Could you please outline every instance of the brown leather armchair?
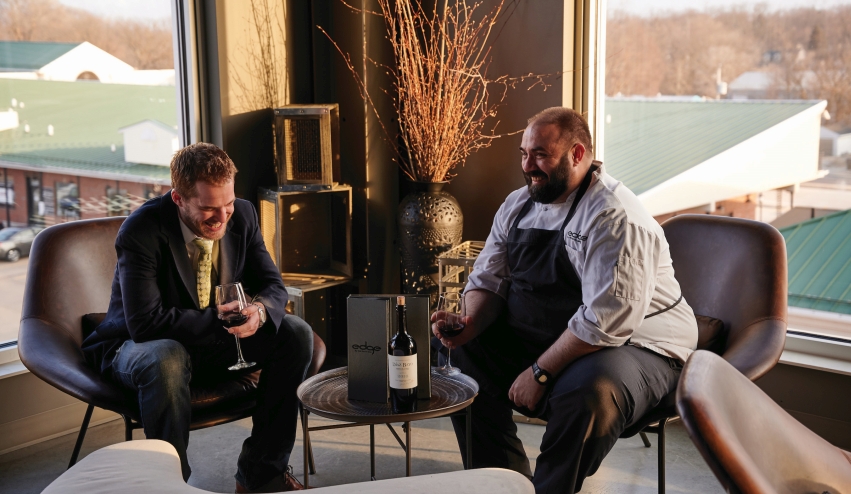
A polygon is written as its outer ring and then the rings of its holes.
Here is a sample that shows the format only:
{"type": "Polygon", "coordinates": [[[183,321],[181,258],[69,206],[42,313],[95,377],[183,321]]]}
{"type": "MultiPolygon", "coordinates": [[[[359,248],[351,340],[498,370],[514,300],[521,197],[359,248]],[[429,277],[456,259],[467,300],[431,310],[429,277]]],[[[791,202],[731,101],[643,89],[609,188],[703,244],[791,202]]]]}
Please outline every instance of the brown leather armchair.
{"type": "MultiPolygon", "coordinates": [[[[767,373],[778,361],[785,345],[787,302],[787,271],[785,242],[781,234],[772,226],[756,221],[709,215],[681,215],[666,221],[663,226],[670,249],[676,276],[686,300],[697,315],[718,319],[723,325],[710,323],[706,318],[699,318],[699,336],[697,348],[714,351],[752,382],[767,373]]],[[[665,463],[664,436],[666,420],[677,416],[675,393],[671,393],[655,408],[620,436],[629,438],[640,432],[646,448],[651,444],[644,433],[649,432],[658,433],[658,449],[659,493],[665,493],[665,463]]]]}
{"type": "Polygon", "coordinates": [[[805,427],[780,407],[773,400],[726,361],[707,351],[698,351],[690,358],[683,371],[677,390],[677,409],[693,442],[727,492],[749,494],[783,492],[832,493],[846,492],[851,484],[851,453],[835,447],[805,427]]]}
{"type": "MultiPolygon", "coordinates": [[[[102,378],[98,372],[87,365],[80,347],[83,339],[82,322],[83,315],[105,312],[111,295],[111,285],[117,260],[114,242],[124,217],[115,217],[65,223],[48,228],[36,236],[30,256],[18,342],[21,361],[32,373],[58,389],[88,404],[69,467],[75,463],[95,406],[119,413],[125,421],[125,440],[132,440],[132,429],[141,428],[137,401],[133,393],[102,378]]],[[[250,417],[255,406],[255,397],[260,371],[225,381],[191,388],[192,406],[191,429],[196,430],[250,417]]],[[[308,376],[315,375],[325,361],[326,349],[323,340],[314,334],[314,353],[308,376]]]]}

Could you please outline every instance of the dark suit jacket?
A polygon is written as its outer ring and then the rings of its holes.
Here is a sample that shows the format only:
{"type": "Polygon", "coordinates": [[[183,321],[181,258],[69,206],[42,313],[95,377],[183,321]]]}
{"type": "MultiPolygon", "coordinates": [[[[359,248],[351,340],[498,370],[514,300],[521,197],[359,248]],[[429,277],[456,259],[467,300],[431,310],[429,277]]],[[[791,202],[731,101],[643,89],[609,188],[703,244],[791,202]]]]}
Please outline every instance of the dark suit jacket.
{"type": "MultiPolygon", "coordinates": [[[[149,200],[125,220],[118,233],[115,244],[118,259],[113,282],[109,308],[105,318],[83,342],[83,351],[88,361],[103,372],[110,368],[115,352],[125,340],[132,338],[136,343],[160,339],[173,339],[189,347],[211,345],[220,340],[231,338],[217,318],[214,298],[209,308],[199,309],[194,267],[189,259],[180,227],[177,208],[169,192],[162,196],[149,200]]],[[[267,323],[279,329],[285,313],[287,293],[279,272],[265,247],[260,231],[256,211],[250,202],[238,198],[224,236],[219,243],[219,283],[242,282],[247,297],[255,296],[267,309],[267,323]]]]}

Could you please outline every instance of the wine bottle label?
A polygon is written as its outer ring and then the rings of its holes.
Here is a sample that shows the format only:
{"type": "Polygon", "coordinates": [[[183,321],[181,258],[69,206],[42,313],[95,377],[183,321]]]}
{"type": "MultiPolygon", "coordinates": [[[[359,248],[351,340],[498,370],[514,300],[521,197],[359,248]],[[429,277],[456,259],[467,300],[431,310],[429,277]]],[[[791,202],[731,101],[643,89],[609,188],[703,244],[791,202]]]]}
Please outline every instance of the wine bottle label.
{"type": "Polygon", "coordinates": [[[389,374],[389,384],[391,388],[398,389],[409,389],[417,387],[417,355],[403,356],[393,356],[388,356],[389,374]]]}

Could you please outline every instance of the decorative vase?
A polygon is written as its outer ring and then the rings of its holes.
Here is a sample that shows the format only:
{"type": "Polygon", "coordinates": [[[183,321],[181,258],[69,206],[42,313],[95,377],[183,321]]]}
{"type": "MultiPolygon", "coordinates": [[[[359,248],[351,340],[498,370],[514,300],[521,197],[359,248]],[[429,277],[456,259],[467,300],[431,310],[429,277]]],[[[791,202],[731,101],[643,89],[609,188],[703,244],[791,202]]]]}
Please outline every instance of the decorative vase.
{"type": "Polygon", "coordinates": [[[397,216],[402,262],[402,284],[403,294],[430,294],[434,302],[438,289],[438,257],[461,242],[463,229],[463,215],[457,200],[450,194],[442,190],[447,182],[409,182],[411,192],[403,198],[398,208],[397,216]]]}

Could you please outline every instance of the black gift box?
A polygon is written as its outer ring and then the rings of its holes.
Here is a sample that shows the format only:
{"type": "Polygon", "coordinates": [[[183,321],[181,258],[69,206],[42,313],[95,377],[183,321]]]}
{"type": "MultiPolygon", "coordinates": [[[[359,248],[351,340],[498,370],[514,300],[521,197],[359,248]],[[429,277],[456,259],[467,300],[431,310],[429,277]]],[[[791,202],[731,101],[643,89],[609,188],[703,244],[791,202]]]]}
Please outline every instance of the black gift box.
{"type": "MultiPolygon", "coordinates": [[[[396,295],[350,295],[347,302],[348,360],[348,399],[386,403],[389,398],[387,346],[391,336],[397,331],[395,309],[396,295]]],[[[430,365],[430,341],[431,337],[430,310],[430,300],[428,295],[405,295],[407,311],[407,331],[414,339],[417,346],[418,384],[418,399],[427,399],[431,398],[430,365]]]]}

